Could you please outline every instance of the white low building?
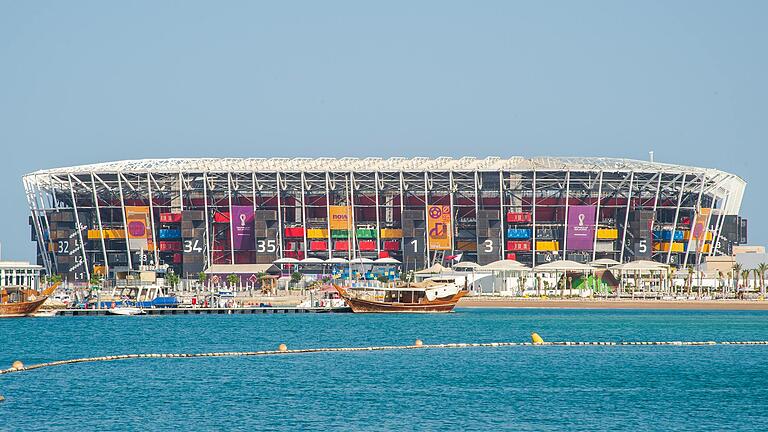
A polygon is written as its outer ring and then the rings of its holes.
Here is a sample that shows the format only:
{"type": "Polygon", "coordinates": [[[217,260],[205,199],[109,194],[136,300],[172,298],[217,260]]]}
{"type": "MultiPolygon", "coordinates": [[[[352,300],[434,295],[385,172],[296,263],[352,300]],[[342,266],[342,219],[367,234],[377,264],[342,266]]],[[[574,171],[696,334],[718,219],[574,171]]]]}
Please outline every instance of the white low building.
{"type": "Polygon", "coordinates": [[[0,289],[11,287],[26,287],[35,290],[40,290],[40,274],[44,267],[22,261],[0,261],[0,289]]]}

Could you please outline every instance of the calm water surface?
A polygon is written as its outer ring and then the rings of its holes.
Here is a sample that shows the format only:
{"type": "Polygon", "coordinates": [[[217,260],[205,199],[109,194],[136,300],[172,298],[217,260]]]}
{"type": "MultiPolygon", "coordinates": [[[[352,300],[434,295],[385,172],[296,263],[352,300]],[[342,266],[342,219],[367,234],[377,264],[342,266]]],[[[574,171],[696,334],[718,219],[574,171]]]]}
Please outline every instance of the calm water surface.
{"type": "MultiPolygon", "coordinates": [[[[8,399],[0,405],[0,430],[437,430],[765,430],[768,426],[768,346],[716,346],[712,347],[524,347],[311,354],[267,357],[139,360],[74,365],[0,376],[0,392],[8,399]]],[[[419,337],[424,343],[526,341],[533,330],[548,340],[768,340],[768,313],[760,311],[641,311],[494,309],[463,309],[449,315],[260,315],[137,317],[70,317],[0,320],[0,366],[7,367],[17,358],[28,364],[77,357],[126,353],[236,351],[274,349],[283,341],[291,348],[409,344],[419,337]]]]}

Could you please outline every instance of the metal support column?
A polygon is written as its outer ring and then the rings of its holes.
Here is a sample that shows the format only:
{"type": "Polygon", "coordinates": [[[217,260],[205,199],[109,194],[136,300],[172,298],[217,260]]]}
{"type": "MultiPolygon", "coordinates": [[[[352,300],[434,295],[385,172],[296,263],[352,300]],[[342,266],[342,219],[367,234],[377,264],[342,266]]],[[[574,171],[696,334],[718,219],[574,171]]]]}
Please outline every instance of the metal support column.
{"type": "Polygon", "coordinates": [[[123,228],[125,239],[128,268],[133,271],[132,260],[129,242],[128,237],[129,239],[126,213],[124,195],[122,185],[122,173],[118,172],[117,175],[121,209],[123,222],[123,228]]]}
{"type": "Polygon", "coordinates": [[[569,208],[570,188],[570,169],[566,173],[566,187],[565,206],[564,223],[563,242],[562,257],[563,260],[567,259],[567,249],[568,227],[569,208]]]}
{"type": "MultiPolygon", "coordinates": [[[[693,227],[695,227],[697,216],[701,209],[701,199],[703,194],[704,188],[706,181],[706,175],[703,175],[701,181],[700,189],[695,207],[695,212],[691,222],[691,229],[689,233],[689,237],[684,257],[683,267],[686,267],[688,263],[688,258],[690,253],[690,249],[693,232],[693,227]]],[[[696,244],[697,252],[698,255],[698,250],[700,247],[698,239],[696,244]]]]}
{"type": "Polygon", "coordinates": [[[209,228],[210,222],[210,216],[208,202],[208,174],[206,171],[203,175],[203,188],[204,200],[205,222],[205,229],[207,256],[207,265],[209,266],[213,264],[212,257],[212,253],[213,241],[211,237],[209,228]]]}
{"type": "Polygon", "coordinates": [[[159,264],[158,248],[158,244],[156,238],[156,234],[154,213],[154,209],[151,184],[152,176],[151,178],[151,173],[147,173],[148,195],[149,200],[150,216],[150,224],[152,236],[153,244],[154,267],[156,270],[159,264]]]}
{"type": "Polygon", "coordinates": [[[633,190],[634,174],[634,170],[630,174],[630,180],[627,201],[622,238],[620,253],[620,262],[623,263],[624,261],[624,254],[626,247],[626,240],[628,225],[629,214],[632,198],[633,190]]]}
{"type": "Polygon", "coordinates": [[[598,241],[597,231],[599,230],[601,203],[602,194],[603,178],[604,174],[602,169],[599,174],[598,194],[597,199],[596,205],[595,228],[595,233],[593,239],[593,243],[592,260],[595,261],[596,257],[597,239],[598,241]]]}
{"type": "Polygon", "coordinates": [[[109,264],[107,255],[105,242],[104,235],[104,231],[101,218],[100,211],[100,207],[98,201],[98,196],[96,191],[95,180],[95,176],[93,172],[91,172],[91,181],[94,203],[96,210],[100,241],[102,248],[105,269],[103,277],[107,278],[109,274],[109,264]]]}
{"type": "Polygon", "coordinates": [[[537,240],[536,229],[537,231],[536,206],[536,198],[537,194],[536,187],[536,183],[537,173],[535,169],[533,169],[532,176],[532,197],[531,201],[532,207],[532,267],[536,267],[537,240]]]}
{"type": "Polygon", "coordinates": [[[303,240],[303,244],[305,253],[305,257],[309,250],[307,239],[307,228],[308,230],[306,207],[306,189],[305,182],[306,180],[304,171],[302,171],[300,175],[300,179],[301,185],[300,189],[301,197],[301,209],[303,240]]]}
{"type": "Polygon", "coordinates": [[[284,258],[283,235],[283,228],[282,207],[280,177],[280,173],[276,171],[276,184],[277,202],[278,224],[278,245],[281,259],[284,258]]]}
{"type": "Polygon", "coordinates": [[[81,252],[81,257],[83,261],[83,265],[85,268],[86,277],[90,282],[90,271],[88,267],[89,265],[85,251],[85,247],[82,236],[82,226],[80,222],[76,201],[72,179],[72,175],[68,173],[68,177],[73,209],[75,218],[77,235],[80,243],[79,247],[81,252]]]}
{"type": "Polygon", "coordinates": [[[235,224],[234,217],[232,209],[232,200],[231,177],[231,172],[227,172],[227,191],[228,205],[229,221],[230,253],[230,264],[235,265],[234,234],[234,228],[235,224]]]}
{"type": "Polygon", "coordinates": [[[679,192],[678,200],[675,213],[673,224],[673,229],[671,235],[668,253],[667,252],[666,264],[669,264],[671,260],[671,256],[674,243],[674,239],[677,228],[677,223],[681,204],[686,182],[686,174],[683,174],[680,191],[679,192]]]}
{"type": "Polygon", "coordinates": [[[374,171],[374,184],[375,202],[376,224],[376,243],[377,257],[381,256],[381,232],[380,219],[379,196],[379,175],[378,171],[374,171]]]}

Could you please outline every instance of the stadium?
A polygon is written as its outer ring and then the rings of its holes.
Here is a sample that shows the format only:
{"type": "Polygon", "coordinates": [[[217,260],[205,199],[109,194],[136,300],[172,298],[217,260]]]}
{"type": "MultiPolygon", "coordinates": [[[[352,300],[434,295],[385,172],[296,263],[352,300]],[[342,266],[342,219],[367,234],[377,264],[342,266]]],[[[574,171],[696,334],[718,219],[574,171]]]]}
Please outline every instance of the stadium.
{"type": "Polygon", "coordinates": [[[400,158],[229,158],[132,160],[41,170],[22,177],[30,210],[31,239],[37,244],[39,264],[50,274],[59,274],[69,281],[87,281],[94,272],[114,278],[120,272],[163,267],[190,279],[213,264],[263,264],[277,261],[342,262],[349,259],[396,259],[404,270],[421,269],[433,263],[460,260],[484,264],[503,259],[516,260],[529,266],[562,259],[584,262],[605,258],[623,262],[645,258],[678,266],[698,265],[704,256],[730,254],[731,246],[746,243],[747,221],[738,215],[746,184],[740,177],[720,170],[624,159],[596,158],[516,157],[400,158]]]}

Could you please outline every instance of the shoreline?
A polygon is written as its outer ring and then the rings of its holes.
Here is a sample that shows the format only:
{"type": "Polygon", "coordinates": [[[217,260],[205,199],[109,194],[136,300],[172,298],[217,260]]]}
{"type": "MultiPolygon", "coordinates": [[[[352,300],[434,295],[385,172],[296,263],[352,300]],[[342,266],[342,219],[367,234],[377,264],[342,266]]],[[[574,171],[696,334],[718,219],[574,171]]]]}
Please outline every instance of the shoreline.
{"type": "Polygon", "coordinates": [[[654,309],[677,310],[768,310],[768,301],[720,300],[661,300],[623,299],[619,300],[613,299],[564,299],[512,298],[474,297],[464,297],[458,302],[457,307],[478,308],[537,308],[560,309],[654,309]]]}

